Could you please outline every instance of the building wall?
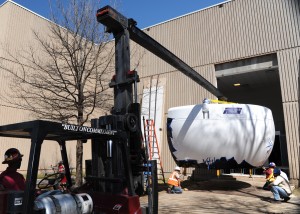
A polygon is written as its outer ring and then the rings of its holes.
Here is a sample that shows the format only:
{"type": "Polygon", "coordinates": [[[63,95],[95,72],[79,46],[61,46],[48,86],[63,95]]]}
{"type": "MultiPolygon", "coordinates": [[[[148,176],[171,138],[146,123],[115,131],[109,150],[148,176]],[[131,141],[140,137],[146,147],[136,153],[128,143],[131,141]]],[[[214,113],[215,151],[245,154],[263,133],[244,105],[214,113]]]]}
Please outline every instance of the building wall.
{"type": "Polygon", "coordinates": [[[290,171],[290,175],[291,179],[299,179],[299,171],[300,167],[299,162],[300,158],[299,157],[299,126],[300,128],[299,119],[299,74],[300,70],[299,66],[300,62],[300,47],[284,50],[278,52],[279,71],[281,82],[282,98],[283,104],[286,133],[289,164],[290,171]]]}
{"type": "MultiPolygon", "coordinates": [[[[49,29],[48,25],[50,22],[44,18],[12,2],[8,1],[0,7],[0,24],[1,28],[0,33],[0,57],[8,58],[7,47],[13,53],[16,51],[22,51],[31,46],[38,49],[37,43],[33,34],[33,31],[37,32],[44,36],[49,35],[49,29]]],[[[9,148],[14,147],[19,149],[22,154],[24,154],[21,171],[26,172],[30,149],[30,140],[26,139],[6,138],[0,137],[0,161],[1,163],[4,156],[4,152],[9,148]]],[[[32,120],[35,118],[28,112],[20,110],[21,109],[8,108],[2,100],[0,100],[0,111],[1,115],[0,120],[0,125],[4,125],[14,123],[32,120]]],[[[42,148],[39,168],[46,168],[51,169],[51,165],[55,165],[61,160],[60,151],[58,144],[45,141],[42,146],[42,148]]],[[[0,69],[0,79],[1,85],[0,96],[4,96],[9,88],[9,77],[6,72],[0,69]]],[[[76,142],[70,142],[66,144],[67,148],[68,154],[71,158],[70,167],[75,167],[76,142]]],[[[91,146],[89,142],[84,145],[84,159],[89,159],[91,156],[90,150],[91,146]]],[[[6,165],[0,164],[0,172],[4,170],[8,166],[6,165]]],[[[7,62],[0,61],[0,63],[5,63],[7,62]]]]}
{"type": "MultiPolygon", "coordinates": [[[[30,31],[30,22],[34,22],[36,16],[13,4],[9,2],[4,4],[0,8],[0,20],[1,24],[0,43],[1,47],[0,52],[0,57],[8,58],[7,49],[10,48],[14,50],[21,45],[25,43],[26,44],[32,39],[32,35],[28,35],[30,31]]],[[[19,149],[24,156],[21,171],[27,168],[28,157],[30,149],[30,141],[22,139],[2,138],[1,136],[0,140],[1,150],[0,148],[1,162],[4,156],[4,152],[9,148],[14,147],[19,149]]],[[[18,109],[8,108],[2,100],[1,101],[0,109],[1,115],[0,125],[8,124],[13,123],[29,120],[30,117],[28,112],[18,109]]],[[[9,89],[9,78],[6,72],[0,69],[0,75],[1,87],[0,94],[3,98],[9,89]]],[[[7,165],[0,164],[0,171],[4,170],[7,165]]],[[[35,23],[41,23],[38,19],[35,23]]],[[[7,62],[0,61],[2,64],[7,62]]]]}
{"type": "MultiPolygon", "coordinates": [[[[241,59],[273,53],[277,53],[279,63],[280,80],[284,112],[291,178],[299,181],[299,142],[298,83],[300,35],[300,0],[233,0],[223,4],[199,11],[147,28],[144,31],[166,47],[210,81],[216,85],[215,70],[214,66],[217,64],[241,59]]],[[[166,121],[167,111],[170,107],[200,103],[205,98],[214,98],[214,96],[189,79],[180,72],[142,48],[137,47],[132,43],[133,54],[132,67],[138,71],[142,81],[139,85],[139,94],[143,86],[143,81],[152,76],[166,79],[165,88],[164,117],[159,125],[162,130],[163,139],[161,152],[166,172],[170,172],[175,165],[169,151],[166,138],[166,121]]],[[[46,33],[48,21],[12,3],[8,2],[0,7],[0,19],[1,29],[7,29],[0,32],[0,42],[17,47],[33,41],[31,29],[36,29],[40,32],[46,33]]],[[[31,118],[27,113],[13,114],[15,109],[7,109],[1,106],[1,125],[8,123],[23,121],[31,118]]],[[[21,142],[15,142],[15,146],[19,146],[24,153],[29,153],[28,144],[21,146],[21,142]]],[[[1,153],[7,145],[6,140],[0,139],[1,153]]],[[[1,84],[6,81],[1,70],[0,76],[1,84]]]]}
{"type": "MultiPolygon", "coordinates": [[[[189,14],[167,22],[145,29],[145,32],[154,38],[168,48],[187,63],[193,67],[214,63],[214,64],[268,53],[272,53],[279,50],[295,47],[300,45],[300,31],[299,27],[300,21],[299,0],[236,0],[223,4],[223,6],[217,6],[189,14]]],[[[156,72],[157,73],[166,70],[173,70],[167,65],[157,60],[155,64],[151,64],[152,55],[149,57],[147,66],[145,66],[145,75],[156,72]]]]}
{"type": "MultiPolygon", "coordinates": [[[[283,98],[284,117],[286,121],[285,125],[289,157],[291,179],[299,180],[299,172],[298,103],[298,69],[297,61],[299,57],[300,35],[300,2],[296,0],[233,0],[223,4],[199,11],[150,27],[144,30],[148,34],[170,50],[210,81],[216,85],[214,65],[226,62],[274,53],[278,53],[281,90],[283,98]]],[[[168,108],[176,106],[201,103],[204,98],[213,98],[213,95],[207,92],[178,71],[146,50],[137,69],[142,79],[151,76],[163,75],[166,79],[165,117],[163,121],[165,122],[168,108]]],[[[175,165],[169,153],[166,138],[164,138],[162,153],[165,163],[165,171],[171,171],[175,165]]],[[[166,136],[165,128],[163,124],[164,135],[166,136]]]]}

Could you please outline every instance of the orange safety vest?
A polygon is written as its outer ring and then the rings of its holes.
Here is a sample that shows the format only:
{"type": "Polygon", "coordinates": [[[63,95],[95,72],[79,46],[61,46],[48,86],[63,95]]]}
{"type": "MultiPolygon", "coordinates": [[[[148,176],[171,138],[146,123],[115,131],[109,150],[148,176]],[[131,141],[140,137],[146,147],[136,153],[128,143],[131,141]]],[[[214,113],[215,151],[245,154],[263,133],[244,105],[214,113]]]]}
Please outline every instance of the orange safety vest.
{"type": "Polygon", "coordinates": [[[179,186],[179,182],[177,178],[175,176],[177,172],[174,171],[171,175],[168,180],[168,184],[171,185],[175,186],[179,186]]]}

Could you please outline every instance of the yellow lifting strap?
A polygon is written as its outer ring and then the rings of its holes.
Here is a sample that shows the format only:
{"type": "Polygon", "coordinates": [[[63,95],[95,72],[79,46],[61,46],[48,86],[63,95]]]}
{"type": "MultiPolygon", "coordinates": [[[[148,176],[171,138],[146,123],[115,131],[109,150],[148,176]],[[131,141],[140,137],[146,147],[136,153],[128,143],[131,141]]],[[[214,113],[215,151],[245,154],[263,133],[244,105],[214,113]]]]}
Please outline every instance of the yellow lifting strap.
{"type": "Polygon", "coordinates": [[[238,103],[224,101],[218,100],[210,100],[210,103],[214,103],[225,104],[236,104],[238,103]]]}

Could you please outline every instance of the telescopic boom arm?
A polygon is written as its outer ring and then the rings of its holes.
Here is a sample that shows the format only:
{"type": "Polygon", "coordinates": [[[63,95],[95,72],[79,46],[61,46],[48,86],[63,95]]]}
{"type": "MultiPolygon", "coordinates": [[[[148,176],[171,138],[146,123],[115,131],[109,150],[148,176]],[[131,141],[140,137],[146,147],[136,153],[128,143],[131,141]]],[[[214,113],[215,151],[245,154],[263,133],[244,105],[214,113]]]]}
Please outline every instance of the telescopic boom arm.
{"type": "Polygon", "coordinates": [[[192,68],[170,51],[152,38],[141,30],[136,27],[136,22],[132,19],[128,19],[109,6],[107,6],[102,8],[97,11],[97,18],[99,22],[103,24],[107,27],[107,31],[115,34],[120,32],[124,30],[128,30],[130,39],[137,43],[177,69],[190,78],[203,87],[211,93],[220,99],[226,99],[224,96],[217,88],[204,78],[192,68]]]}

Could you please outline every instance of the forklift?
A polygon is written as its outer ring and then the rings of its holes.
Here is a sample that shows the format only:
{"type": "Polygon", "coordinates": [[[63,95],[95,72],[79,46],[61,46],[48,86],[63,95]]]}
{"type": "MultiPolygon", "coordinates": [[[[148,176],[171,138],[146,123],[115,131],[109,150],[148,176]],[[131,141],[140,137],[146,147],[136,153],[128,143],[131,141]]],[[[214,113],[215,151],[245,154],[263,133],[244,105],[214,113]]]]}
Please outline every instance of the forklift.
{"type": "MultiPolygon", "coordinates": [[[[177,69],[196,82],[220,99],[224,99],[223,94],[214,86],[184,62],[152,38],[136,27],[136,21],[128,19],[110,6],[105,6],[97,11],[96,17],[99,22],[106,26],[106,31],[113,34],[115,41],[115,74],[112,78],[109,86],[114,89],[114,106],[111,111],[111,115],[102,116],[91,120],[91,127],[80,126],[49,121],[37,120],[0,126],[0,136],[4,137],[23,138],[31,139],[30,153],[27,171],[25,191],[0,191],[0,213],[23,213],[27,214],[38,213],[59,213],[63,214],[70,213],[93,213],[98,214],[109,213],[158,213],[157,164],[155,160],[148,161],[147,144],[142,141],[140,105],[133,92],[133,85],[135,89],[139,80],[138,72],[130,70],[130,50],[129,43],[130,39],[142,46],[177,69]],[[60,147],[62,160],[65,166],[65,175],[67,179],[66,191],[49,190],[39,195],[36,190],[38,169],[42,144],[44,140],[56,142],[60,147]],[[86,160],[86,175],[84,184],[80,187],[73,188],[72,183],[70,169],[67,156],[66,142],[73,144],[75,140],[91,141],[92,152],[90,160],[86,160]],[[148,204],[143,206],[140,204],[139,197],[145,193],[148,194],[148,204]]],[[[54,183],[49,175],[43,179],[53,184],[58,183],[62,176],[56,176],[54,183]]]]}

